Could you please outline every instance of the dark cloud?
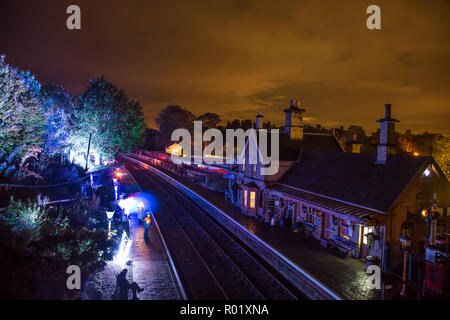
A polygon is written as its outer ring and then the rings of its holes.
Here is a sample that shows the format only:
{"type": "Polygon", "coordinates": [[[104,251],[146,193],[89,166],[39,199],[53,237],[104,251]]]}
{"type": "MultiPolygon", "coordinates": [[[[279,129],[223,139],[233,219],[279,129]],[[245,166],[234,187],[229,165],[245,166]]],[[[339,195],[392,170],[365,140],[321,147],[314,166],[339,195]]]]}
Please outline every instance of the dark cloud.
{"type": "Polygon", "coordinates": [[[400,120],[400,129],[426,130],[450,133],[449,125],[449,20],[450,1],[376,1],[382,12],[382,30],[371,31],[365,27],[366,9],[373,2],[362,0],[330,1],[247,1],[117,1],[76,1],[82,10],[82,31],[68,31],[65,27],[65,9],[72,1],[32,1],[24,2],[2,1],[0,7],[1,52],[6,53],[8,62],[30,70],[43,82],[62,84],[76,93],[82,93],[90,78],[102,75],[124,88],[130,97],[143,103],[149,124],[153,125],[153,117],[167,104],[181,104],[197,114],[208,111],[219,112],[224,119],[254,117],[259,110],[265,114],[265,119],[281,124],[283,120],[282,110],[291,98],[298,98],[307,110],[306,118],[327,124],[360,124],[373,131],[377,125],[375,121],[383,115],[383,103],[393,103],[393,115],[400,120]]]}

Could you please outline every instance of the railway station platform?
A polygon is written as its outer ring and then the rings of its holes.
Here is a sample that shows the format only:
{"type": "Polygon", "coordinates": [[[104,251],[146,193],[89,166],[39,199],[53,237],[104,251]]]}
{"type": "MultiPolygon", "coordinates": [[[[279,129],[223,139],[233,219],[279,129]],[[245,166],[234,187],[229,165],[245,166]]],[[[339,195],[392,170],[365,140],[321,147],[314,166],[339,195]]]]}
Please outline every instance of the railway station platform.
{"type": "MultiPolygon", "coordinates": [[[[307,240],[302,234],[290,232],[290,230],[272,226],[256,219],[245,215],[237,208],[224,198],[224,194],[220,192],[209,190],[184,177],[181,177],[167,170],[158,167],[157,169],[177,180],[196,193],[201,196],[221,210],[251,233],[255,235],[323,283],[335,292],[345,299],[354,300],[376,300],[381,299],[381,290],[372,290],[368,288],[367,283],[366,265],[362,261],[349,257],[345,259],[334,255],[321,246],[319,241],[311,238],[307,240]]],[[[386,292],[386,299],[390,296],[391,292],[386,292]]]]}
{"type": "MultiPolygon", "coordinates": [[[[82,299],[87,300],[111,300],[116,288],[116,277],[124,268],[128,268],[127,277],[128,282],[136,282],[144,291],[138,294],[139,300],[183,300],[184,298],[181,286],[178,283],[175,272],[170,263],[170,258],[157,227],[154,224],[149,231],[148,241],[144,237],[144,228],[143,224],[139,224],[137,213],[129,215],[129,221],[130,235],[133,241],[129,256],[133,263],[127,266],[124,262],[119,263],[116,259],[109,261],[103,270],[91,276],[87,281],[82,292],[82,299]]],[[[132,176],[125,170],[120,180],[126,189],[126,196],[139,190],[132,176]]],[[[129,291],[129,300],[133,296],[129,291]]]]}

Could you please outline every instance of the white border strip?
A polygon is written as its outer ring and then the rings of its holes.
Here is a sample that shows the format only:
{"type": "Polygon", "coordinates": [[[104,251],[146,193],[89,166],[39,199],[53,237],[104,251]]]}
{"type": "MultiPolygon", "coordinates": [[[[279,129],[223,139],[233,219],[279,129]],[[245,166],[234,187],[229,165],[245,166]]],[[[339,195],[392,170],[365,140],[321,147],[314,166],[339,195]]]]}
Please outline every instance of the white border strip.
{"type": "MultiPolygon", "coordinates": [[[[164,237],[163,237],[156,219],[153,214],[154,213],[150,211],[156,226],[160,238],[162,242],[167,255],[168,256],[171,267],[173,269],[179,289],[181,293],[183,300],[188,300],[188,299],[182,284],[177,270],[175,266],[167,245],[165,241],[164,237]]],[[[125,168],[124,168],[128,173],[128,175],[132,177],[133,180],[138,187],[141,193],[143,191],[142,190],[131,173],[125,168]]]]}
{"type": "Polygon", "coordinates": [[[264,241],[255,235],[250,232],[240,224],[235,221],[231,218],[225,213],[207,200],[202,197],[184,185],[180,182],[151,166],[138,160],[122,155],[125,158],[129,160],[138,162],[145,166],[150,168],[154,170],[168,178],[177,184],[188,190],[193,193],[214,208],[219,212],[231,222],[236,225],[264,246],[283,260],[290,266],[314,283],[318,287],[329,295],[336,300],[343,300],[343,298],[341,297],[331,289],[326,286],[326,285],[304,270],[302,269],[288,258],[277,251],[264,241]]]}

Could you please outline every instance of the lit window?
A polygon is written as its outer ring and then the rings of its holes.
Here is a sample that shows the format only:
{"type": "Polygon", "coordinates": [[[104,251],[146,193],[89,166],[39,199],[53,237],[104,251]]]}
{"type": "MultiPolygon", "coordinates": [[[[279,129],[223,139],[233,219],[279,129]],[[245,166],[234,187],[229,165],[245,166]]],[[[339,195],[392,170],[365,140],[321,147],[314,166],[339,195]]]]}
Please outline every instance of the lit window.
{"type": "Polygon", "coordinates": [[[243,199],[244,207],[247,207],[247,191],[245,188],[243,191],[243,199]]]}
{"type": "Polygon", "coordinates": [[[363,238],[363,244],[367,245],[368,244],[367,240],[368,240],[366,235],[372,232],[373,231],[373,227],[365,226],[364,225],[363,238]]]}
{"type": "Polygon", "coordinates": [[[349,239],[349,231],[351,227],[347,224],[345,220],[341,220],[340,236],[345,237],[343,238],[349,239]]]}
{"type": "Polygon", "coordinates": [[[250,208],[255,208],[256,193],[252,191],[251,193],[250,191],[250,208]]]}

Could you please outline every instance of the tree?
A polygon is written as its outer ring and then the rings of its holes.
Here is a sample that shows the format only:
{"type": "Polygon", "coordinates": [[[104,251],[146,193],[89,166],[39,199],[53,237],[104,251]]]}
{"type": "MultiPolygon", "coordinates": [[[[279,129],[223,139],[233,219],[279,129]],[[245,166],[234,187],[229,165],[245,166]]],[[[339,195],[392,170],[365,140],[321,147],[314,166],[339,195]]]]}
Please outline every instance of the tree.
{"type": "Polygon", "coordinates": [[[200,116],[195,120],[200,121],[202,121],[202,126],[204,130],[206,130],[210,128],[216,128],[219,123],[221,122],[220,115],[213,113],[208,112],[200,116]]]}
{"type": "Polygon", "coordinates": [[[73,122],[72,115],[78,103],[78,99],[61,86],[48,85],[43,88],[42,93],[43,98],[45,101],[45,107],[48,119],[46,130],[44,148],[44,154],[49,155],[66,150],[69,145],[69,138],[73,130],[73,122]]]}
{"type": "Polygon", "coordinates": [[[156,144],[158,148],[164,148],[171,143],[171,136],[173,131],[179,128],[188,129],[192,135],[193,129],[193,121],[195,117],[191,112],[186,109],[179,106],[169,105],[159,113],[155,120],[159,127],[159,132],[156,139],[156,144]]]}
{"type": "Polygon", "coordinates": [[[227,129],[233,129],[235,130],[240,128],[241,127],[241,123],[240,120],[236,119],[235,119],[230,123],[229,127],[227,123],[227,129]]]}
{"type": "Polygon", "coordinates": [[[155,138],[158,132],[158,131],[154,129],[149,128],[147,129],[146,130],[146,136],[144,146],[145,149],[150,150],[155,150],[155,138]]]}
{"type": "Polygon", "coordinates": [[[143,146],[145,144],[146,134],[146,127],[141,105],[138,102],[132,101],[129,103],[129,107],[126,111],[125,131],[126,137],[121,148],[123,150],[130,150],[130,149],[143,146]]]}
{"type": "Polygon", "coordinates": [[[129,101],[125,92],[103,78],[92,79],[86,91],[80,98],[80,103],[74,113],[74,132],[69,140],[75,150],[79,151],[83,151],[87,150],[89,135],[92,134],[91,146],[91,150],[96,151],[108,159],[112,159],[117,152],[126,152],[141,145],[144,141],[145,137],[145,124],[141,106],[137,102],[129,101]]]}
{"type": "Polygon", "coordinates": [[[450,137],[441,136],[435,140],[433,146],[433,157],[447,177],[448,180],[450,177],[450,137]]]}
{"type": "Polygon", "coordinates": [[[404,134],[401,134],[398,140],[399,146],[399,148],[405,152],[410,153],[417,151],[417,147],[415,144],[414,137],[411,131],[412,130],[406,130],[404,134]]]}
{"type": "Polygon", "coordinates": [[[240,125],[243,130],[247,130],[253,127],[253,122],[251,120],[247,119],[241,121],[241,125],[240,125]]]}
{"type": "Polygon", "coordinates": [[[43,102],[40,96],[41,85],[29,72],[25,72],[9,65],[4,62],[4,55],[0,60],[0,152],[8,154],[19,148],[19,155],[23,154],[28,147],[39,147],[43,145],[44,139],[44,127],[47,120],[44,107],[43,102]]]}
{"type": "Polygon", "coordinates": [[[93,271],[105,265],[106,261],[112,260],[112,248],[118,240],[118,226],[114,222],[111,228],[111,237],[108,237],[108,225],[103,208],[99,207],[96,199],[89,199],[78,200],[63,207],[48,207],[48,199],[39,198],[35,201],[22,201],[11,198],[9,205],[0,216],[0,261],[11,261],[15,263],[3,263],[0,267],[1,298],[9,297],[27,299],[50,297],[60,299],[69,293],[66,287],[59,284],[66,282],[67,277],[66,270],[68,265],[77,265],[82,269],[83,279],[93,271]],[[14,274],[21,274],[15,278],[14,274]],[[54,286],[53,282],[59,283],[54,286]]]}

